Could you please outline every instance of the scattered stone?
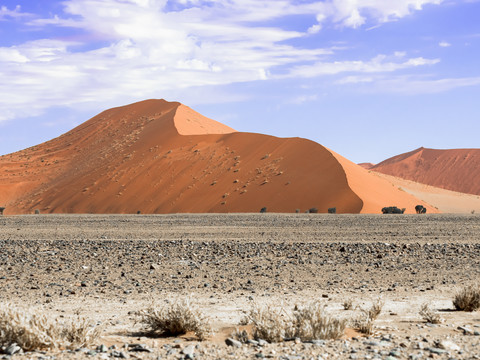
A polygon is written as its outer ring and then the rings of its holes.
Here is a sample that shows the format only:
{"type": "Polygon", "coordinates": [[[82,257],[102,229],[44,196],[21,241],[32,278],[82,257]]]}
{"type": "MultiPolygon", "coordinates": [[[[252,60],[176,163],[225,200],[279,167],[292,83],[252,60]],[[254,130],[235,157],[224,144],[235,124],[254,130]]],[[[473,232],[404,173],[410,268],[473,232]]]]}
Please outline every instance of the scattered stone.
{"type": "Polygon", "coordinates": [[[22,353],[23,352],[22,348],[15,343],[13,343],[7,347],[4,351],[5,354],[9,355],[13,355],[18,353],[22,353]]]}
{"type": "Polygon", "coordinates": [[[149,352],[149,353],[153,352],[153,350],[149,348],[148,348],[146,344],[130,344],[129,347],[130,347],[129,351],[132,352],[149,352]]]}
{"type": "Polygon", "coordinates": [[[195,347],[194,345],[190,345],[186,347],[180,352],[183,354],[184,354],[186,359],[193,359],[194,357],[195,347]]]}
{"type": "Polygon", "coordinates": [[[448,352],[444,349],[436,348],[432,348],[430,347],[425,349],[428,351],[429,351],[434,354],[439,354],[439,355],[447,353],[448,352]]]}
{"type": "Polygon", "coordinates": [[[110,355],[111,357],[120,358],[126,358],[124,359],[128,358],[128,355],[125,353],[121,351],[112,351],[110,355]]]}
{"type": "Polygon", "coordinates": [[[102,353],[106,353],[108,350],[107,346],[103,344],[101,345],[99,345],[96,349],[96,351],[102,353]]]}
{"type": "Polygon", "coordinates": [[[438,342],[437,347],[441,349],[453,351],[457,351],[460,350],[460,347],[456,344],[451,341],[447,340],[442,340],[438,342]]]}
{"type": "Polygon", "coordinates": [[[471,329],[465,326],[460,326],[456,329],[463,331],[464,335],[473,335],[474,333],[475,332],[471,329]]]}
{"type": "Polygon", "coordinates": [[[235,347],[239,348],[242,347],[242,343],[241,342],[231,338],[227,338],[225,341],[226,345],[235,347]]]}

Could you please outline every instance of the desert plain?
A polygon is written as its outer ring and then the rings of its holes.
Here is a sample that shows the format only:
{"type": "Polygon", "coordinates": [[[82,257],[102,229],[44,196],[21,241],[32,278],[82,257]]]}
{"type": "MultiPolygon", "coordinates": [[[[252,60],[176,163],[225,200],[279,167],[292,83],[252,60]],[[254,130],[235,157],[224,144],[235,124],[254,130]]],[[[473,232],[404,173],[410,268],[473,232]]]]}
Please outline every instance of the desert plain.
{"type": "Polygon", "coordinates": [[[75,314],[91,319],[101,328],[101,336],[91,345],[70,350],[57,349],[16,354],[12,358],[25,359],[129,358],[154,359],[371,359],[480,359],[480,312],[455,311],[452,301],[456,292],[465,286],[478,284],[480,272],[480,217],[475,214],[378,215],[356,214],[255,214],[96,215],[28,215],[0,217],[0,301],[35,308],[54,318],[66,318],[75,314]],[[341,339],[305,342],[299,339],[275,343],[252,342],[230,346],[224,342],[237,329],[251,329],[239,324],[254,305],[290,309],[316,300],[324,303],[326,311],[334,317],[353,319],[379,299],[384,303],[380,316],[375,321],[372,335],[363,335],[349,326],[341,339]],[[168,304],[188,297],[210,320],[214,333],[202,342],[192,334],[174,337],[147,336],[135,313],[155,304],[168,304]],[[425,302],[442,318],[441,324],[429,324],[418,313],[425,302]],[[352,301],[353,308],[345,311],[344,302],[352,301]]]}

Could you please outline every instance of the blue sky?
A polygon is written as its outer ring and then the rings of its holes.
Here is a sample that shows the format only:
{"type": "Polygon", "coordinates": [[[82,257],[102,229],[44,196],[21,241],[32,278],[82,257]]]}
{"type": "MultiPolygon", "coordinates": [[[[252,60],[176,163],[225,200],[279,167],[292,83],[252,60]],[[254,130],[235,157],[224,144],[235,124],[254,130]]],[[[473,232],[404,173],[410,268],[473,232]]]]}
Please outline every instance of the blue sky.
{"type": "Polygon", "coordinates": [[[184,103],[201,113],[241,131],[258,132],[284,137],[299,136],[313,140],[356,162],[378,162],[388,157],[420,147],[443,148],[480,148],[480,118],[480,0],[474,0],[262,0],[0,0],[0,154],[7,154],[45,141],[64,133],[105,109],[149,98],[163,98],[184,103]]]}

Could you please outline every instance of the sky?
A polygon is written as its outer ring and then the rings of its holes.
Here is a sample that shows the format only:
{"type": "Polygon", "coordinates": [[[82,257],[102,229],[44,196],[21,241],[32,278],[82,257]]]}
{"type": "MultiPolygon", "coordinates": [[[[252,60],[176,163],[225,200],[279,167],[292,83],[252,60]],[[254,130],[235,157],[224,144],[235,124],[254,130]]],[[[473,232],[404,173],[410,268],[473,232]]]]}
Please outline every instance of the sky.
{"type": "Polygon", "coordinates": [[[0,155],[17,151],[59,136],[104,110],[151,98],[179,101],[204,115],[241,131],[262,133],[282,137],[302,137],[318,142],[354,162],[379,162],[389,157],[423,147],[442,149],[480,147],[480,0],[83,0],[0,0],[0,155]]]}

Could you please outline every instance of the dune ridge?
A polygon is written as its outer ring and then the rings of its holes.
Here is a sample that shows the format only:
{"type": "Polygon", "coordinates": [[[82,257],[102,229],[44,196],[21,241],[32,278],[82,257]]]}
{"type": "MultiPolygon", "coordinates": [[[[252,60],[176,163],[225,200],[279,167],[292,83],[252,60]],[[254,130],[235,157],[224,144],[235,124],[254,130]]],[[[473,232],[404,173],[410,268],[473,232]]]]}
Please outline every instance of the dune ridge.
{"type": "Polygon", "coordinates": [[[480,195],[480,149],[454,149],[444,150],[430,149],[421,147],[415,150],[389,158],[370,168],[372,170],[381,173],[453,191],[476,195],[480,195]]]}
{"type": "Polygon", "coordinates": [[[381,207],[395,205],[408,208],[407,212],[413,212],[414,205],[421,202],[338,155],[315,142],[299,138],[281,138],[260,134],[240,132],[206,117],[179,103],[162,100],[146,100],[140,102],[107,110],[57,138],[24,150],[0,157],[0,202],[7,205],[6,213],[33,213],[37,208],[42,213],[160,213],[257,212],[264,206],[271,212],[303,212],[315,206],[319,212],[327,212],[328,207],[336,207],[339,213],[380,212],[381,207]]]}

